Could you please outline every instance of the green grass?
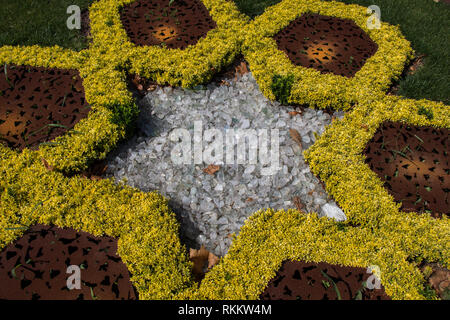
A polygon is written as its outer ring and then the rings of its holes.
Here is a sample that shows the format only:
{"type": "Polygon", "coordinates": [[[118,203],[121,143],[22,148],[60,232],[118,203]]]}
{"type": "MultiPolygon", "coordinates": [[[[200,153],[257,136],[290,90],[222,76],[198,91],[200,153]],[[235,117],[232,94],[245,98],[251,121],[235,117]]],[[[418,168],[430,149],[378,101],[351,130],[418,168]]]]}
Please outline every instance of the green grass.
{"type": "Polygon", "coordinates": [[[276,4],[280,2],[280,0],[234,0],[234,1],[240,10],[242,12],[248,15],[252,18],[263,13],[265,9],[266,8],[272,5],[276,4]]]}
{"type": "Polygon", "coordinates": [[[94,0],[0,0],[0,6],[2,15],[0,21],[0,45],[33,45],[38,44],[44,46],[48,46],[59,45],[63,47],[78,50],[85,48],[87,44],[86,39],[80,35],[79,30],[69,30],[65,24],[69,16],[66,12],[68,6],[74,4],[80,6],[81,9],[86,8],[94,0]]]}
{"type": "MultiPolygon", "coordinates": [[[[394,24],[399,25],[403,33],[412,44],[418,55],[425,54],[424,65],[416,73],[401,80],[398,94],[415,99],[425,98],[450,104],[450,70],[449,66],[450,44],[450,6],[443,3],[436,3],[431,0],[340,0],[346,3],[354,3],[366,6],[377,4],[381,9],[382,20],[394,24]]],[[[68,30],[66,23],[68,16],[66,10],[69,5],[76,4],[85,9],[92,0],[0,0],[2,16],[0,20],[0,45],[29,45],[38,44],[44,46],[51,46],[56,44],[64,47],[79,50],[86,47],[86,40],[80,34],[78,30],[68,30]]],[[[234,0],[241,11],[252,17],[262,14],[266,7],[281,2],[278,0],[234,0]]]]}
{"type": "MultiPolygon", "coordinates": [[[[339,0],[348,4],[358,4],[367,7],[374,4],[379,6],[381,10],[381,20],[399,26],[407,39],[411,42],[414,49],[418,55],[425,54],[424,65],[414,74],[408,76],[400,81],[398,94],[415,99],[425,98],[450,104],[450,69],[449,65],[450,59],[450,5],[443,3],[436,3],[431,0],[339,0]]],[[[234,0],[241,11],[252,17],[261,14],[265,7],[278,3],[280,0],[234,0]]]]}

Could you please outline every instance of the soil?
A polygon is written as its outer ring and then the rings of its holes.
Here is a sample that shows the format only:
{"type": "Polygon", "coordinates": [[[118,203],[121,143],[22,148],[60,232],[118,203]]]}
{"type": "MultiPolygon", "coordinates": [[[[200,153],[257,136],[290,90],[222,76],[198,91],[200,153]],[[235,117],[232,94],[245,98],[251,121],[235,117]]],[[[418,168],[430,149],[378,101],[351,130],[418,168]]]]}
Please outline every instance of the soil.
{"type": "Polygon", "coordinates": [[[315,14],[305,14],[292,22],[275,36],[276,41],[280,50],[284,51],[295,65],[313,68],[323,73],[332,73],[350,78],[354,76],[356,72],[360,70],[368,58],[369,58],[377,51],[378,47],[365,32],[352,21],[347,19],[343,19],[315,14]]]}
{"type": "Polygon", "coordinates": [[[78,232],[72,229],[63,229],[52,226],[35,225],[19,239],[2,250],[0,254],[0,299],[28,300],[32,299],[53,300],[80,300],[103,299],[107,300],[126,299],[137,299],[137,294],[130,281],[129,273],[125,265],[117,254],[117,240],[110,237],[96,237],[84,232],[78,232]],[[67,289],[67,281],[71,274],[66,274],[69,265],[79,266],[81,270],[81,289],[67,289]]]}
{"type": "Polygon", "coordinates": [[[450,300],[450,270],[447,269],[436,263],[425,263],[420,266],[420,270],[424,271],[426,267],[431,268],[432,272],[428,277],[427,275],[427,280],[429,284],[436,292],[439,298],[446,300],[450,300]]]}
{"type": "Polygon", "coordinates": [[[74,127],[77,122],[88,115],[90,108],[85,99],[84,89],[78,71],[72,70],[10,65],[6,65],[0,77],[0,142],[12,148],[21,150],[27,147],[35,149],[42,143],[50,141],[74,127]]]}
{"type": "Polygon", "coordinates": [[[168,48],[175,49],[184,49],[190,45],[194,45],[211,30],[217,27],[216,23],[212,19],[208,11],[201,1],[195,0],[158,0],[154,1],[142,0],[130,4],[124,7],[121,11],[121,19],[124,27],[130,39],[134,44],[142,46],[164,45],[168,48]]]}
{"type": "Polygon", "coordinates": [[[378,175],[397,202],[401,202],[403,211],[426,212],[431,213],[435,218],[442,217],[443,213],[449,215],[450,211],[449,199],[450,185],[450,165],[449,158],[450,142],[448,129],[439,129],[428,127],[421,127],[411,126],[399,123],[384,122],[365,149],[366,161],[374,172],[378,175]]]}
{"type": "Polygon", "coordinates": [[[270,282],[260,297],[263,300],[339,300],[338,291],[341,300],[390,300],[382,286],[378,289],[371,290],[364,287],[363,283],[373,274],[367,273],[365,268],[348,267],[328,264],[323,262],[319,263],[312,263],[293,261],[285,261],[275,277],[270,282]]]}

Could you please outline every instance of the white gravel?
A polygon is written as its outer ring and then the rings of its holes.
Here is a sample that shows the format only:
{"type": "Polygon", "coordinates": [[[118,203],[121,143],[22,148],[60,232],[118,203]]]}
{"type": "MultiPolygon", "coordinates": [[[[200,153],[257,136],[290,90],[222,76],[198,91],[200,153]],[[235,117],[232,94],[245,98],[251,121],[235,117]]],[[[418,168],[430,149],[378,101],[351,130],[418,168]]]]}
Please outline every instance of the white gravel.
{"type": "Polygon", "coordinates": [[[231,81],[230,86],[213,84],[191,90],[166,88],[159,87],[140,101],[141,113],[138,123],[142,133],[121,146],[108,158],[108,175],[144,191],[158,190],[161,194],[169,198],[175,211],[180,214],[183,235],[197,246],[202,244],[219,257],[226,253],[231,243],[231,234],[238,233],[245,220],[253,213],[264,208],[282,209],[295,208],[293,198],[298,197],[307,212],[316,212],[343,220],[346,216],[327,195],[318,180],[311,172],[302,155],[302,150],[290,136],[289,129],[297,129],[302,139],[303,150],[310,147],[331,121],[330,115],[319,110],[305,109],[302,114],[293,116],[288,113],[295,108],[270,101],[263,96],[251,74],[247,73],[236,81],[231,81]],[[270,138],[279,129],[279,170],[273,175],[263,175],[261,170],[264,166],[260,163],[252,164],[230,164],[226,161],[213,176],[203,171],[209,164],[175,164],[171,157],[172,152],[177,144],[169,138],[174,129],[187,129],[193,137],[194,121],[202,121],[203,130],[218,129],[225,134],[225,130],[246,129],[267,130],[270,138]]]}

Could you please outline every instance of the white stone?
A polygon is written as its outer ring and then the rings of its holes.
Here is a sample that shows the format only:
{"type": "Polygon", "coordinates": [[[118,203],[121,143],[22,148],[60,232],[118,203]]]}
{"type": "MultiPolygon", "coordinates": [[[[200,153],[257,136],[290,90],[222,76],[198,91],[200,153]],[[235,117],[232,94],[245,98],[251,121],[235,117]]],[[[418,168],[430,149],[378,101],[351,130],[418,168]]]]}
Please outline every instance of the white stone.
{"type": "Polygon", "coordinates": [[[347,218],[345,214],[337,205],[333,204],[326,203],[326,204],[322,206],[322,211],[325,217],[332,218],[336,220],[341,222],[346,220],[347,218]]]}

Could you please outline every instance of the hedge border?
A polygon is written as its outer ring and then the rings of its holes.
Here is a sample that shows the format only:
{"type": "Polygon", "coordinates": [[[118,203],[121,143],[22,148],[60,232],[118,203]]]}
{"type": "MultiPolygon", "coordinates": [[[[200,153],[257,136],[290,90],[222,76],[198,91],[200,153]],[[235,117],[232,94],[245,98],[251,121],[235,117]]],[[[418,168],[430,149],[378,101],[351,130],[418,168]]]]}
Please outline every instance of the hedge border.
{"type": "Polygon", "coordinates": [[[227,255],[205,277],[198,290],[186,290],[177,298],[234,300],[239,299],[257,299],[264,290],[270,280],[274,277],[284,261],[288,260],[312,262],[324,262],[341,265],[366,268],[376,264],[380,269],[380,274],[377,274],[387,293],[392,299],[426,299],[423,294],[425,281],[419,269],[407,261],[408,255],[399,247],[399,243],[391,240],[387,237],[380,237],[374,234],[370,229],[350,227],[326,218],[320,218],[315,214],[304,214],[295,210],[283,211],[276,211],[270,209],[266,211],[259,211],[250,218],[242,228],[239,236],[235,238],[227,255]]]}
{"type": "Polygon", "coordinates": [[[321,108],[326,108],[348,110],[358,102],[382,97],[392,81],[398,79],[409,59],[413,57],[413,51],[409,43],[403,36],[398,27],[382,22],[380,29],[369,30],[366,25],[368,16],[367,8],[356,5],[348,5],[340,2],[313,0],[286,0],[266,9],[264,14],[256,18],[254,22],[247,27],[246,36],[243,47],[244,56],[249,63],[253,74],[265,96],[274,101],[275,96],[271,88],[272,80],[275,75],[285,76],[292,75],[295,80],[287,102],[321,108]],[[367,60],[363,67],[350,79],[342,76],[331,74],[321,74],[318,70],[294,65],[283,51],[279,50],[276,42],[272,37],[304,13],[314,13],[352,20],[367,33],[378,46],[377,52],[367,60]]]}
{"type": "Polygon", "coordinates": [[[92,16],[98,25],[92,28],[94,43],[101,46],[107,44],[110,49],[115,51],[120,50],[129,61],[129,72],[138,74],[143,77],[154,80],[162,84],[169,84],[174,86],[191,87],[207,82],[223,67],[232,63],[240,51],[242,34],[241,30],[248,21],[248,17],[239,12],[234,2],[223,0],[201,0],[218,26],[214,29],[209,31],[206,36],[198,41],[195,45],[191,45],[184,49],[170,49],[157,46],[138,46],[131,43],[120,20],[120,8],[136,0],[109,0],[92,5],[93,12],[92,16]]]}
{"type": "Polygon", "coordinates": [[[141,299],[171,299],[176,294],[192,285],[191,265],[178,236],[179,228],[175,215],[168,207],[168,201],[157,193],[145,193],[124,185],[116,185],[112,179],[94,181],[80,177],[68,178],[62,174],[54,171],[48,171],[41,162],[38,154],[25,150],[20,154],[12,154],[10,150],[0,146],[0,170],[2,177],[0,181],[0,230],[0,250],[23,234],[26,229],[35,224],[55,225],[62,228],[69,227],[99,236],[106,235],[118,238],[118,254],[126,265],[131,274],[131,280],[137,289],[141,299]],[[9,154],[5,157],[3,151],[9,154]]]}
{"type": "Polygon", "coordinates": [[[35,152],[58,170],[65,172],[79,171],[86,168],[91,160],[103,158],[114,147],[119,140],[125,137],[129,123],[123,122],[115,119],[114,112],[131,113],[131,118],[136,111],[136,107],[124,81],[124,76],[118,69],[117,64],[108,67],[108,69],[98,67],[99,56],[91,56],[87,50],[76,52],[58,47],[59,46],[42,48],[37,46],[23,47],[4,46],[0,48],[0,64],[8,64],[27,65],[37,67],[41,67],[71,69],[79,71],[85,90],[86,101],[91,105],[91,110],[86,118],[80,120],[73,129],[56,138],[49,143],[43,145],[35,152]]]}

